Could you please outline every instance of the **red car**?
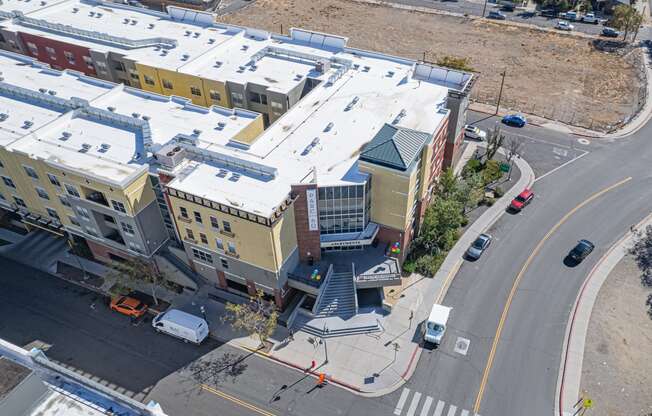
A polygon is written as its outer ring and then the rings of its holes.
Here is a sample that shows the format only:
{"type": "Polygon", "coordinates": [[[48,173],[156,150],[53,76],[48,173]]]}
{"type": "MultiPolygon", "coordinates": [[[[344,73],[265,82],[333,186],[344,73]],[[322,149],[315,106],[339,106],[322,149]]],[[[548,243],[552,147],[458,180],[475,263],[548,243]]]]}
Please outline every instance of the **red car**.
{"type": "Polygon", "coordinates": [[[519,211],[521,210],[532,201],[534,197],[534,193],[529,189],[525,189],[515,198],[511,201],[510,208],[515,211],[519,211]]]}

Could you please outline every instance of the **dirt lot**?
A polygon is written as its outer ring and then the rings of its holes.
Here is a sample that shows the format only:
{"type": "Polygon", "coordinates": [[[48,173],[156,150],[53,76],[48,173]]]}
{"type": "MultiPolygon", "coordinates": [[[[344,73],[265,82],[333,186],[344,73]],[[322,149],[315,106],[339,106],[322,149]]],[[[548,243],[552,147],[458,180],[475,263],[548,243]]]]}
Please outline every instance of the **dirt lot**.
{"type": "Polygon", "coordinates": [[[645,302],[650,291],[642,286],[638,277],[640,273],[633,259],[627,256],[615,267],[600,290],[589,324],[583,366],[581,388],[593,399],[594,407],[587,413],[593,416],[645,416],[652,415],[652,389],[650,385],[650,376],[652,372],[652,321],[647,314],[645,302]]]}
{"type": "Polygon", "coordinates": [[[477,101],[494,103],[497,98],[502,70],[507,70],[502,105],[506,107],[588,128],[605,129],[632,115],[639,106],[640,72],[640,55],[637,51],[624,57],[595,50],[589,39],[471,19],[415,12],[342,0],[259,0],[249,7],[221,18],[225,22],[287,33],[291,26],[342,35],[349,37],[349,46],[388,53],[415,59],[423,59],[424,51],[429,62],[447,55],[470,57],[470,65],[480,75],[473,96],[477,101]]]}

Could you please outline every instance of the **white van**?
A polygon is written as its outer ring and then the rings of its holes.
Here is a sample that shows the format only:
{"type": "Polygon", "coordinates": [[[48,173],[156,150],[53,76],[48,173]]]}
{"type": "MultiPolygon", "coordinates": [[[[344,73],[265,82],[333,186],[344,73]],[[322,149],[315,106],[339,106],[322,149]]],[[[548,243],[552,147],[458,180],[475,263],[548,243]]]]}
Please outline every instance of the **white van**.
{"type": "Polygon", "coordinates": [[[152,320],[152,325],[157,332],[162,332],[184,340],[184,342],[191,342],[199,345],[208,335],[209,331],[207,322],[203,319],[194,315],[175,309],[171,309],[167,311],[159,314],[152,320]]]}
{"type": "Polygon", "coordinates": [[[449,315],[452,308],[437,304],[434,304],[426,324],[424,336],[425,341],[438,345],[440,344],[445,332],[449,315]]]}

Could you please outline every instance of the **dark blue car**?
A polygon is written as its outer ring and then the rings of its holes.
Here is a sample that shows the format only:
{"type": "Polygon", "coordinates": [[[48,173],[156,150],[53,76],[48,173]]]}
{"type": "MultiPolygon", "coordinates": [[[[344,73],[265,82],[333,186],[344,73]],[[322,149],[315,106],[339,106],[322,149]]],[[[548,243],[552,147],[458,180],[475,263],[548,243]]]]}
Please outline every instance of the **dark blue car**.
{"type": "Polygon", "coordinates": [[[519,127],[523,127],[525,126],[527,122],[525,117],[519,114],[510,114],[502,118],[502,123],[503,123],[509,126],[519,127]]]}

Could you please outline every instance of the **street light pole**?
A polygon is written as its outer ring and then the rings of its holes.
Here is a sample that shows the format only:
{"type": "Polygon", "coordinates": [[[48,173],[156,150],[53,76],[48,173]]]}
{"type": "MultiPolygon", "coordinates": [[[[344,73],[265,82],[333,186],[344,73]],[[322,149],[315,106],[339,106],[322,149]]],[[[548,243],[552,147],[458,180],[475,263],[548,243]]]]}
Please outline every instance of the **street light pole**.
{"type": "Polygon", "coordinates": [[[499,93],[498,99],[497,102],[495,115],[498,115],[499,111],[499,108],[502,95],[503,89],[506,73],[506,69],[501,73],[502,77],[499,93]]]}
{"type": "Polygon", "coordinates": [[[487,4],[487,0],[485,0],[484,3],[483,7],[482,16],[484,19],[487,4]]]}
{"type": "Polygon", "coordinates": [[[83,280],[87,280],[88,276],[86,271],[82,263],[80,258],[75,254],[73,245],[72,240],[68,239],[68,244],[71,250],[71,253],[74,258],[76,258],[79,265],[82,271],[83,275],[83,280]]]}

